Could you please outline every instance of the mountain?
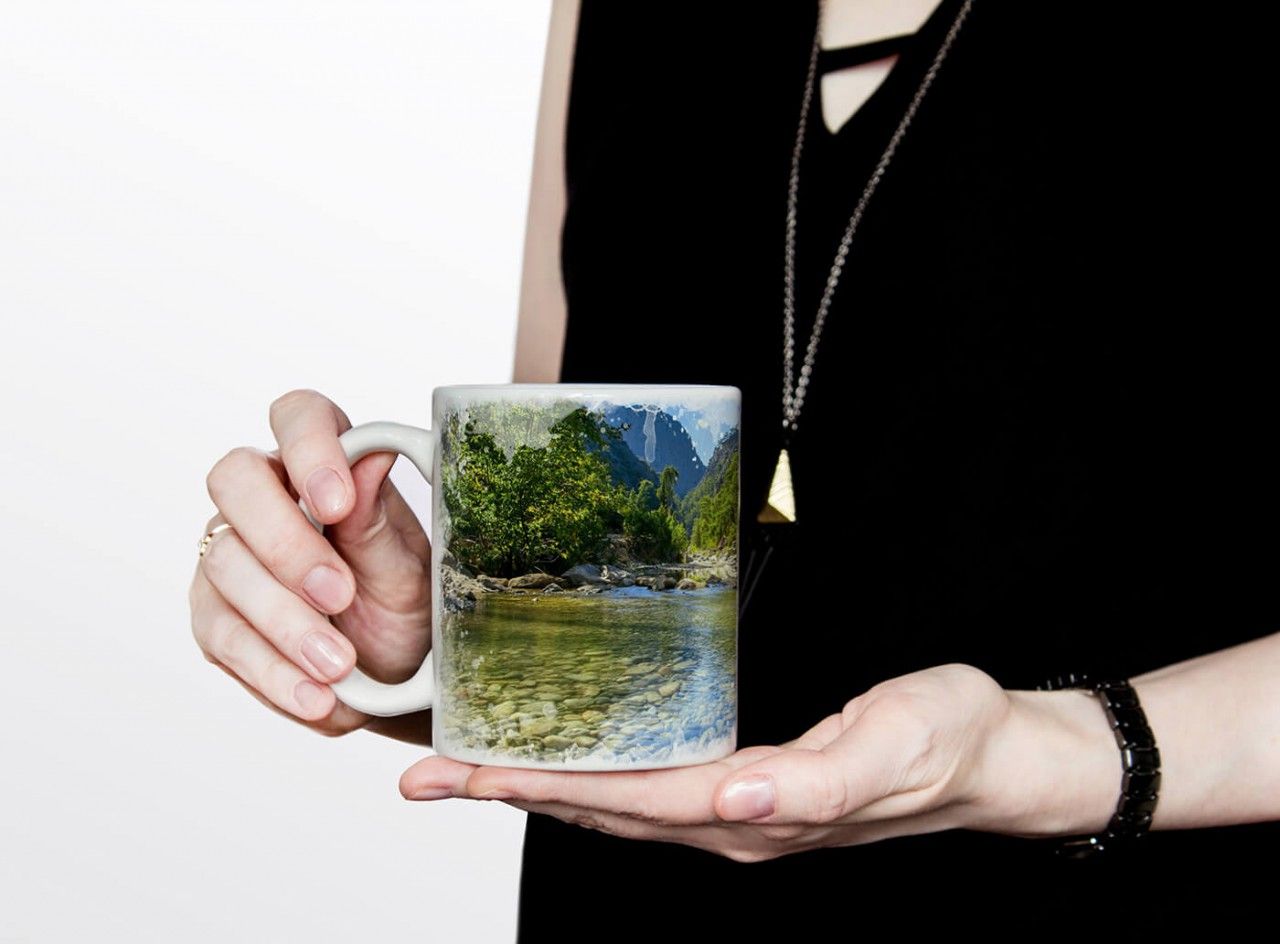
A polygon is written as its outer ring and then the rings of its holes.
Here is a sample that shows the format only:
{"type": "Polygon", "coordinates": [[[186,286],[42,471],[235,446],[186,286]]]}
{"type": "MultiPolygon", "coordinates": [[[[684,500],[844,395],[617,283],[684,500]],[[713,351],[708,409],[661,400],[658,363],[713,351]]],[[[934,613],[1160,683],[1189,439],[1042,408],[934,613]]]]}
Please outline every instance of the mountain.
{"type": "Polygon", "coordinates": [[[734,426],[718,443],[707,466],[705,474],[697,486],[688,493],[681,504],[681,517],[686,526],[691,529],[702,498],[714,494],[720,487],[731,460],[738,453],[739,441],[739,430],[734,426]]]}
{"type": "Polygon", "coordinates": [[[623,485],[629,490],[635,490],[643,479],[647,479],[653,482],[656,489],[659,479],[658,474],[642,459],[638,457],[624,440],[614,443],[603,449],[588,445],[589,450],[600,452],[608,463],[612,481],[623,485]]]}
{"type": "Polygon", "coordinates": [[[696,451],[693,441],[684,426],[666,412],[634,405],[611,407],[606,414],[606,421],[611,425],[622,429],[624,440],[634,454],[659,475],[668,464],[677,470],[676,494],[682,497],[692,490],[703,478],[706,468],[696,451]]]}

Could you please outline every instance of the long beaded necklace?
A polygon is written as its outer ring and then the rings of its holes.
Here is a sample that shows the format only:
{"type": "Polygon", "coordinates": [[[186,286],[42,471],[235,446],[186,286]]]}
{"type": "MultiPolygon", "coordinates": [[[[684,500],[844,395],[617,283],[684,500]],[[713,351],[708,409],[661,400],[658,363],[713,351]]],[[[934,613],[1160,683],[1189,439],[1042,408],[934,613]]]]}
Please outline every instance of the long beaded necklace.
{"type": "Polygon", "coordinates": [[[847,224],[824,288],[797,378],[794,366],[795,334],[795,247],[798,219],[797,211],[800,163],[814,90],[821,43],[821,30],[825,2],[819,0],[817,22],[807,71],[797,134],[792,156],[787,205],[784,279],[784,313],[783,324],[784,370],[782,404],[784,441],[776,463],[767,500],[757,517],[758,522],[770,524],[795,523],[796,508],[788,446],[791,435],[795,433],[816,358],[817,349],[834,294],[844,268],[851,243],[867,207],[972,7],[973,0],[965,0],[869,178],[847,224]]]}

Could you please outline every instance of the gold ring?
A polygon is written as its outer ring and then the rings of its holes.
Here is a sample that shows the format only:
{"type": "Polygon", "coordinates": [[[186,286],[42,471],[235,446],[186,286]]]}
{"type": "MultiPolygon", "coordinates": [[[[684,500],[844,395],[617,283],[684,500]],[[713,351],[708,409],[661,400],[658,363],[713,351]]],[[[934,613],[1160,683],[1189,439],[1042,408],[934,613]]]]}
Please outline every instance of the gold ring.
{"type": "Polygon", "coordinates": [[[203,536],[198,543],[199,557],[203,559],[215,536],[224,531],[233,529],[230,524],[224,522],[214,527],[203,536]]]}

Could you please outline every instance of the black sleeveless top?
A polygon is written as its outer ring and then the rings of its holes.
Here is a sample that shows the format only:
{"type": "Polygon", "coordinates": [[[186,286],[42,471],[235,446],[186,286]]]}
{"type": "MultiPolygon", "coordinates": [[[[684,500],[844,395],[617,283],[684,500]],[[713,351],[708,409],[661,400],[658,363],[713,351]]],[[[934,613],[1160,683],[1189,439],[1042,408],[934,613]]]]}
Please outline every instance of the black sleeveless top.
{"type": "MultiPolygon", "coordinates": [[[[981,667],[1010,689],[1071,669],[1126,677],[1280,629],[1280,496],[1272,455],[1276,379],[1268,336],[1271,260],[1236,215],[1276,218],[1261,39],[1112,4],[1059,5],[978,0],[857,232],[827,325],[792,453],[799,519],[790,543],[773,557],[740,622],[740,745],[790,740],[878,680],[953,660],[981,667]]],[[[705,382],[742,387],[743,561],[761,541],[755,522],[780,444],[781,294],[786,183],[816,10],[811,3],[650,8],[583,0],[566,128],[568,204],[561,245],[569,314],[564,381],[705,382]]],[[[957,831],[740,864],[683,846],[627,841],[531,815],[525,845],[520,922],[523,940],[591,938],[627,928],[687,938],[699,928],[671,924],[667,902],[681,902],[718,935],[779,925],[804,937],[832,919],[897,918],[906,928],[989,929],[1150,928],[1159,914],[1248,909],[1247,862],[1280,842],[1275,824],[1153,834],[1128,856],[1087,863],[1057,860],[1037,841],[957,831]]],[[[801,176],[798,251],[800,339],[803,344],[840,236],[863,185],[960,6],[943,0],[876,91],[835,136],[824,127],[816,97],[801,176]]]]}

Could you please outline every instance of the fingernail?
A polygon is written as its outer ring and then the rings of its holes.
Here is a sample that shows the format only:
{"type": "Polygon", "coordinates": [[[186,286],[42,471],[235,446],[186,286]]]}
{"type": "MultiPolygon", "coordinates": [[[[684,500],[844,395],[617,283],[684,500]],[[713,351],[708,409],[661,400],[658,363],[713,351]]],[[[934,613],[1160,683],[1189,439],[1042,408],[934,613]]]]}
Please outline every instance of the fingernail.
{"type": "Polygon", "coordinates": [[[303,655],[319,673],[327,678],[336,678],[347,669],[347,660],[342,648],[332,637],[322,632],[310,632],[302,641],[301,650],[303,655]]]}
{"type": "Polygon", "coordinates": [[[414,792],[411,798],[415,800],[435,800],[453,797],[454,795],[452,791],[449,787],[426,787],[414,792]]]}
{"type": "Polygon", "coordinates": [[[307,478],[305,489],[314,514],[335,514],[345,505],[346,492],[345,485],[336,471],[328,467],[322,467],[313,471],[307,478]]]}
{"type": "Polygon", "coordinates": [[[310,715],[318,712],[328,707],[328,701],[325,691],[315,683],[308,680],[302,680],[297,683],[294,690],[294,698],[303,711],[310,715]]]}
{"type": "Polygon", "coordinates": [[[309,572],[303,581],[302,588],[319,608],[328,613],[336,613],[344,609],[349,598],[349,586],[341,574],[335,569],[326,565],[318,565],[309,572]]]}
{"type": "Polygon", "coordinates": [[[771,815],[775,810],[775,791],[772,779],[766,775],[737,781],[725,789],[721,800],[722,818],[733,821],[750,820],[771,815]]]}

